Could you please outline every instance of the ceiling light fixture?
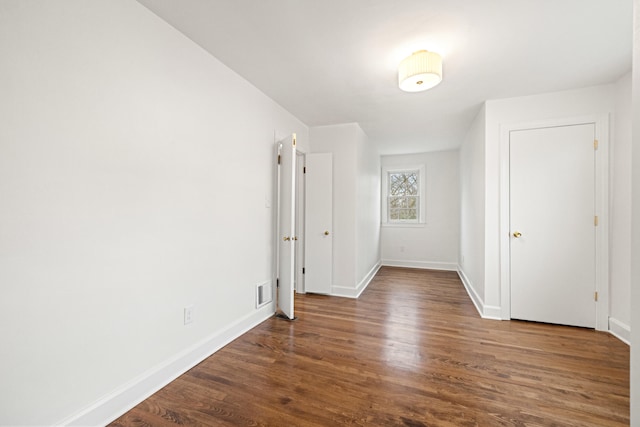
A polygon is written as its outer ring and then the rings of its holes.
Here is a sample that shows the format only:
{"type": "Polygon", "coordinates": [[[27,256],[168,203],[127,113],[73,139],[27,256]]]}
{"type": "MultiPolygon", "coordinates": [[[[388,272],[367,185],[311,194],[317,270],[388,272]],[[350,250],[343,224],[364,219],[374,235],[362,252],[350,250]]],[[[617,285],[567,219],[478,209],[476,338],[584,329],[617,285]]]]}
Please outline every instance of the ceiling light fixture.
{"type": "Polygon", "coordinates": [[[430,52],[425,50],[421,50],[415,52],[411,55],[400,62],[398,72],[399,86],[401,90],[409,92],[417,92],[429,89],[440,83],[442,79],[442,60],[440,55],[434,52],[430,52]]]}

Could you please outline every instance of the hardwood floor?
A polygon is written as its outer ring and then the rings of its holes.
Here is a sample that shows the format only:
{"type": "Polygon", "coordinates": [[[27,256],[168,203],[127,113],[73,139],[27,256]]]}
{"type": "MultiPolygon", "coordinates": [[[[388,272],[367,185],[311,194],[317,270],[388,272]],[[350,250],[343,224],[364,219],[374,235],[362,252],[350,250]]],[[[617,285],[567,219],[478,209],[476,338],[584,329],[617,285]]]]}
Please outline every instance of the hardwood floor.
{"type": "Polygon", "coordinates": [[[314,295],[297,295],[296,301],[297,322],[272,318],[231,343],[114,422],[113,426],[205,425],[210,426],[324,426],[345,425],[418,426],[629,426],[629,347],[611,335],[586,329],[516,321],[495,321],[480,319],[455,272],[447,272],[384,267],[358,300],[314,295]]]}

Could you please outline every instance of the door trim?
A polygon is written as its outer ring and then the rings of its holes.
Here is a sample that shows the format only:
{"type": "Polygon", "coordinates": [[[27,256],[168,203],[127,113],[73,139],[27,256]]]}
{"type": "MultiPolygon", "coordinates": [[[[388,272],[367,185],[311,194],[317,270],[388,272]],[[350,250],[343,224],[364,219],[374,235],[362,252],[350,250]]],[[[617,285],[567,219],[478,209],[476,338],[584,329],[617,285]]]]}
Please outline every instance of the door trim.
{"type": "Polygon", "coordinates": [[[608,169],[609,157],[609,114],[602,114],[549,120],[500,125],[500,143],[499,152],[500,160],[499,183],[499,225],[500,237],[499,241],[500,253],[500,286],[501,318],[508,321],[511,317],[510,296],[510,236],[509,209],[510,203],[509,160],[510,131],[576,125],[593,123],[595,127],[595,134],[599,144],[595,157],[595,193],[596,213],[599,218],[599,223],[596,228],[595,257],[595,279],[598,298],[596,305],[596,330],[608,331],[609,303],[609,264],[608,260],[609,236],[609,208],[608,201],[609,173],[608,169]]]}
{"type": "Polygon", "coordinates": [[[306,163],[306,151],[296,148],[297,165],[296,168],[297,179],[296,198],[295,225],[297,241],[296,240],[295,259],[295,292],[301,294],[306,293],[305,286],[305,276],[302,269],[305,267],[305,245],[306,239],[305,228],[306,214],[305,210],[306,188],[306,180],[304,170],[306,163]]]}

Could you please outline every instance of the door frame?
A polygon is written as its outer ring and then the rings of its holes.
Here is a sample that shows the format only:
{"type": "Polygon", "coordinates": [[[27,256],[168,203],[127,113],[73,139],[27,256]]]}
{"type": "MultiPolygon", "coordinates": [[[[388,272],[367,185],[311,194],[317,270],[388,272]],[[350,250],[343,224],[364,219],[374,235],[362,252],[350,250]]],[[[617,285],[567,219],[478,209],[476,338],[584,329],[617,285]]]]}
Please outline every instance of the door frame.
{"type": "Polygon", "coordinates": [[[501,319],[506,320],[511,320],[510,243],[510,131],[586,124],[595,124],[595,137],[598,141],[598,148],[595,154],[595,207],[598,218],[598,225],[595,231],[595,285],[598,298],[596,305],[596,330],[608,331],[609,305],[609,200],[608,192],[609,188],[609,114],[600,114],[549,120],[537,121],[500,125],[499,152],[500,160],[499,183],[499,214],[500,283],[501,319]]]}

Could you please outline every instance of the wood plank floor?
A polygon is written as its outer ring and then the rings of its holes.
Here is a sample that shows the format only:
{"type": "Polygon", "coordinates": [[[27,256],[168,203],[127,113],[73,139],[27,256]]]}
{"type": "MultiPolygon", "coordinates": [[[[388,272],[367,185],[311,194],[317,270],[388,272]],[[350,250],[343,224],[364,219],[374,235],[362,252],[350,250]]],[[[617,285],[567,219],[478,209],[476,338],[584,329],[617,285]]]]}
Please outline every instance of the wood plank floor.
{"type": "Polygon", "coordinates": [[[228,345],[114,422],[112,426],[164,426],[177,425],[232,426],[324,426],[349,425],[400,426],[629,426],[629,347],[611,335],[586,329],[516,321],[496,321],[480,319],[456,273],[383,267],[359,300],[313,295],[297,295],[296,301],[297,322],[272,318],[228,345]]]}

